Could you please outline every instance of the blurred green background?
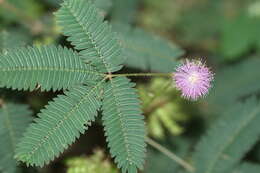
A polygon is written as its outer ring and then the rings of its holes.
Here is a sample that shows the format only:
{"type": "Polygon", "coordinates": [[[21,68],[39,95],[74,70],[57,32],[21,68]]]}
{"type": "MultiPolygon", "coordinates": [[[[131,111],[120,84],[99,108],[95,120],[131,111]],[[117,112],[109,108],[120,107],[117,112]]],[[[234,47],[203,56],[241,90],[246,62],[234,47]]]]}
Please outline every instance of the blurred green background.
{"type": "MultiPolygon", "coordinates": [[[[138,83],[137,87],[141,98],[149,136],[159,143],[191,164],[196,166],[196,161],[192,160],[196,144],[214,123],[223,117],[227,111],[240,103],[244,103],[252,95],[257,103],[260,95],[260,60],[259,56],[260,48],[260,1],[256,0],[115,0],[91,0],[100,8],[100,14],[112,24],[114,29],[123,40],[122,45],[130,49],[135,49],[140,52],[135,54],[129,50],[124,55],[127,59],[126,66],[121,72],[171,72],[182,58],[197,58],[205,61],[215,74],[213,86],[208,95],[196,102],[187,101],[181,98],[179,92],[174,89],[172,81],[165,78],[131,78],[138,83]],[[134,58],[138,55],[144,58],[134,58]],[[152,50],[149,46],[155,46],[152,50]],[[168,63],[173,60],[172,64],[168,63]]],[[[59,29],[55,22],[53,14],[59,7],[60,0],[0,0],[0,53],[20,46],[50,44],[60,44],[64,46],[72,47],[65,37],[60,35],[59,29]]],[[[22,165],[22,172],[29,172],[52,173],[56,172],[81,173],[114,173],[118,172],[108,153],[102,128],[99,119],[83,136],[57,159],[49,165],[43,168],[33,168],[27,169],[22,165]]],[[[35,91],[31,93],[14,91],[7,89],[1,89],[1,100],[8,102],[23,103],[29,105],[35,115],[42,108],[55,96],[63,92],[50,92],[42,93],[35,91]]],[[[182,166],[152,147],[148,145],[147,159],[143,173],[180,173],[184,171],[182,166]]],[[[260,129],[256,127],[253,132],[256,137],[243,152],[243,156],[237,156],[239,162],[245,161],[260,164],[260,145],[259,141],[260,129]]],[[[238,169],[242,172],[247,169],[247,165],[238,169]]],[[[5,141],[0,141],[0,148],[5,141]]],[[[236,119],[236,114],[231,115],[236,119]]],[[[258,168],[254,169],[260,172],[258,168]]]]}

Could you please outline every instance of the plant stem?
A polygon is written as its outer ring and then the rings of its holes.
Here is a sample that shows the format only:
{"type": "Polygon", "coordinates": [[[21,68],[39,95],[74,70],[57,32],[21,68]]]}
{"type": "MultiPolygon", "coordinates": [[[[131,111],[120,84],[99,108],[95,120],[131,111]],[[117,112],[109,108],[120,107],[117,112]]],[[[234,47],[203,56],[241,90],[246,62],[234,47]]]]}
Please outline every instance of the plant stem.
{"type": "Polygon", "coordinates": [[[179,157],[169,150],[158,143],[150,138],[147,137],[146,140],[147,143],[156,149],[164,154],[172,160],[179,164],[188,171],[190,172],[194,172],[195,170],[191,165],[179,157]]]}
{"type": "Polygon", "coordinates": [[[127,73],[125,74],[111,74],[111,77],[125,76],[132,77],[130,76],[135,77],[143,77],[158,76],[164,76],[169,77],[173,76],[173,73],[127,73]]]}

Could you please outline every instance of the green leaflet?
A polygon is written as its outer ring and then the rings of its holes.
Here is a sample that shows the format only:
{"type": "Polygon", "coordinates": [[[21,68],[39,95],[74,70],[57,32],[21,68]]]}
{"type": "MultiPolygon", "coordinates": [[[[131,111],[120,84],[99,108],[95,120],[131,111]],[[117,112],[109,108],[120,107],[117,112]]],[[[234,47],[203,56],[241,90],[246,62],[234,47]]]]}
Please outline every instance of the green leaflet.
{"type": "Polygon", "coordinates": [[[114,29],[120,33],[121,42],[123,49],[122,56],[127,58],[125,64],[130,67],[137,68],[144,70],[148,70],[162,72],[172,72],[177,65],[177,58],[181,56],[184,52],[180,48],[168,41],[159,37],[154,36],[146,32],[140,28],[132,28],[125,24],[117,23],[113,25],[114,29]]]}
{"type": "Polygon", "coordinates": [[[17,159],[24,162],[28,165],[42,166],[55,158],[80,136],[80,133],[84,133],[87,128],[97,115],[97,111],[99,108],[101,103],[100,98],[100,87],[102,86],[103,80],[94,86],[78,86],[65,93],[65,95],[61,95],[54,99],[54,101],[49,103],[49,105],[43,110],[39,113],[39,117],[35,121],[27,130],[24,136],[19,144],[17,145],[16,156],[17,159]]]}
{"type": "Polygon", "coordinates": [[[0,152],[0,172],[15,173],[16,173],[17,168],[15,167],[17,166],[16,162],[13,157],[14,157],[15,146],[18,141],[22,136],[22,134],[33,118],[29,115],[32,115],[31,111],[29,111],[27,106],[18,104],[13,104],[9,103],[7,104],[3,104],[1,108],[0,109],[0,145],[1,143],[0,152]]]}
{"type": "Polygon", "coordinates": [[[238,163],[243,156],[255,143],[257,141],[260,134],[260,130],[259,126],[260,120],[260,104],[254,99],[249,99],[243,104],[236,104],[223,116],[218,120],[199,143],[196,151],[193,158],[195,162],[196,173],[230,173],[232,168],[238,163]]]}
{"type": "Polygon", "coordinates": [[[130,83],[129,79],[122,77],[118,77],[114,78],[107,82],[104,88],[103,113],[103,117],[102,117],[108,144],[112,157],[115,157],[115,161],[118,167],[122,169],[122,172],[137,173],[137,168],[142,169],[144,163],[145,147],[145,133],[146,135],[142,113],[140,107],[140,102],[137,95],[136,91],[133,87],[136,85],[134,83],[130,83]]]}
{"type": "Polygon", "coordinates": [[[85,61],[90,63],[98,69],[98,71],[106,73],[107,72],[114,72],[120,70],[122,66],[124,59],[120,57],[121,49],[118,41],[115,34],[111,31],[111,27],[105,22],[103,22],[103,17],[100,16],[96,7],[88,1],[84,0],[66,0],[62,5],[62,7],[56,14],[58,24],[62,27],[63,34],[70,37],[67,39],[74,45],[76,49],[81,50],[80,54],[85,61]]]}
{"type": "Polygon", "coordinates": [[[42,47],[38,47],[20,48],[15,50],[9,51],[2,55],[0,55],[0,83],[1,87],[4,87],[21,90],[23,89],[25,90],[29,89],[31,91],[35,89],[39,85],[42,91],[57,90],[66,89],[72,86],[80,84],[89,80],[95,80],[99,74],[93,70],[90,66],[83,63],[78,54],[66,48],[51,46],[44,46],[42,47]]]}

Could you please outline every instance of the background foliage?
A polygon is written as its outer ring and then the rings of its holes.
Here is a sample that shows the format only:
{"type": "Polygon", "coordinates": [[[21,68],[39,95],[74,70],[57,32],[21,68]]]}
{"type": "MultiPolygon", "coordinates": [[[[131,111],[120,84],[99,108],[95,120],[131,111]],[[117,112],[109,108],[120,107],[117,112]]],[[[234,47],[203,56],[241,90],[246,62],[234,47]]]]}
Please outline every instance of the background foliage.
{"type": "MultiPolygon", "coordinates": [[[[181,58],[200,58],[206,61],[215,73],[214,85],[207,97],[195,102],[186,101],[180,98],[180,93],[173,88],[171,80],[164,78],[131,78],[136,82],[142,105],[149,136],[184,160],[193,167],[196,173],[255,173],[260,171],[260,147],[259,138],[260,108],[259,104],[260,84],[259,80],[260,72],[259,50],[260,46],[259,30],[260,22],[260,5],[258,0],[191,0],[187,1],[179,0],[92,0],[99,9],[98,13],[106,18],[112,26],[112,30],[117,32],[126,66],[119,72],[172,72],[179,63],[181,58]]],[[[105,139],[103,134],[101,118],[94,122],[85,135],[81,135],[79,140],[65,151],[59,158],[42,168],[27,168],[22,164],[18,165],[13,158],[14,154],[13,144],[17,143],[23,132],[35,116],[53,97],[64,93],[55,90],[61,87],[57,85],[53,91],[49,91],[51,87],[47,84],[41,88],[46,91],[42,93],[38,90],[31,92],[12,91],[8,89],[1,88],[0,115],[0,171],[9,173],[16,172],[38,172],[42,173],[63,172],[98,172],[101,167],[109,172],[118,172],[106,148],[105,139]],[[102,148],[104,152],[99,151],[95,148],[102,148]]],[[[57,11],[61,1],[53,0],[0,0],[0,58],[8,52],[16,54],[15,48],[25,46],[52,44],[73,47],[66,37],[61,35],[61,29],[54,20],[53,12],[57,11]]],[[[180,173],[189,172],[180,165],[149,145],[143,172],[155,173],[159,172],[180,173]]],[[[10,78],[10,84],[15,84],[17,89],[22,89],[14,78],[10,78]]],[[[64,49],[62,55],[78,57],[78,55],[70,54],[64,49]]],[[[73,62],[80,66],[87,66],[78,62],[73,62]]],[[[35,87],[32,82],[27,88],[35,87]]],[[[114,71],[114,63],[109,70],[114,71]]],[[[45,81],[39,74],[38,79],[45,81]]],[[[6,74],[5,79],[13,75],[6,74]]],[[[38,49],[30,49],[30,51],[38,51],[38,49]]],[[[82,82],[70,80],[73,83],[82,82]]],[[[20,73],[21,78],[26,74],[20,73]]],[[[111,97],[108,92],[107,98],[111,97]]]]}

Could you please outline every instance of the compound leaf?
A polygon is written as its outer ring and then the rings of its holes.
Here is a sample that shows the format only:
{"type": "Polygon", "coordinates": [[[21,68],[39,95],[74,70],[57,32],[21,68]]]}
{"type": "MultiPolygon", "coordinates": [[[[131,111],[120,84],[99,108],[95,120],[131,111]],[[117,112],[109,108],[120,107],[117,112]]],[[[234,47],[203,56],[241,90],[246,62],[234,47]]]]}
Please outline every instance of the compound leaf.
{"type": "Polygon", "coordinates": [[[112,157],[115,157],[115,161],[118,167],[122,169],[122,172],[137,173],[137,168],[142,169],[144,163],[145,147],[145,133],[146,135],[142,113],[140,107],[140,102],[137,95],[136,90],[133,88],[135,84],[130,82],[128,78],[122,77],[112,78],[109,82],[107,82],[104,88],[103,113],[103,123],[105,128],[105,132],[112,157]]]}
{"type": "Polygon", "coordinates": [[[99,74],[92,69],[90,65],[84,64],[78,54],[66,48],[51,46],[44,46],[42,47],[38,47],[20,48],[15,50],[9,51],[2,55],[0,55],[0,83],[1,87],[4,87],[21,90],[22,89],[26,90],[28,89],[31,91],[35,89],[38,85],[42,88],[40,89],[48,91],[52,89],[55,91],[56,90],[66,89],[72,86],[80,84],[88,80],[92,80],[96,78],[99,74]]]}
{"type": "Polygon", "coordinates": [[[27,130],[24,136],[19,144],[18,144],[16,152],[16,158],[19,160],[24,162],[28,165],[42,166],[52,160],[56,157],[62,152],[80,136],[80,133],[84,133],[87,128],[97,115],[97,111],[99,108],[101,103],[99,93],[102,85],[102,81],[94,86],[78,86],[65,93],[65,95],[61,95],[54,99],[54,101],[49,103],[49,105],[43,110],[39,113],[39,117],[35,121],[27,130]]]}
{"type": "Polygon", "coordinates": [[[67,0],[62,4],[62,8],[56,13],[57,21],[62,28],[64,35],[69,36],[68,40],[74,45],[76,49],[81,51],[80,53],[86,62],[90,62],[94,66],[101,72],[113,72],[117,71],[122,68],[123,59],[119,56],[121,52],[120,46],[115,34],[111,31],[111,27],[105,22],[103,22],[103,17],[99,15],[98,10],[91,2],[84,0],[67,0]]]}

